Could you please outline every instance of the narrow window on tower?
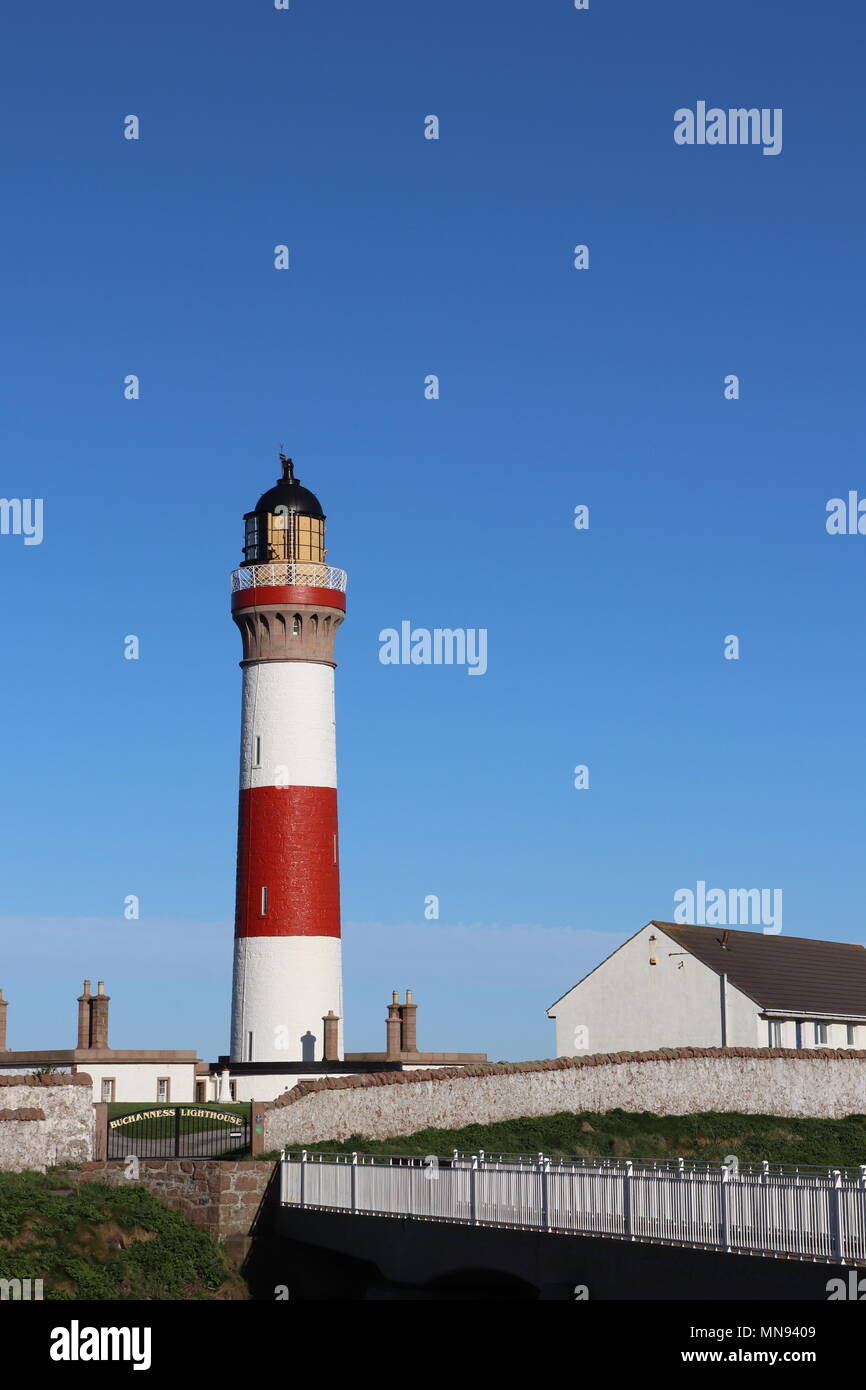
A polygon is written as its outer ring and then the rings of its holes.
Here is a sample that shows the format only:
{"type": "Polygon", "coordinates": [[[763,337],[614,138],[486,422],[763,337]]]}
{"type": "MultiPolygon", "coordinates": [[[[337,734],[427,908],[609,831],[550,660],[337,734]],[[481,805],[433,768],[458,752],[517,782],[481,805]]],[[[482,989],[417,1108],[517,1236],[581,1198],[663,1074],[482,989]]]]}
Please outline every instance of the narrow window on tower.
{"type": "Polygon", "coordinates": [[[267,886],[262,886],[261,891],[261,916],[266,916],[268,909],[268,890],[267,886]]]}
{"type": "Polygon", "coordinates": [[[333,836],[333,861],[335,864],[338,862],[337,857],[337,837],[336,832],[333,836]]]}
{"type": "Polygon", "coordinates": [[[247,1054],[246,1061],[253,1062],[253,1033],[251,1031],[247,1033],[247,1054]]]}
{"type": "Polygon", "coordinates": [[[254,756],[253,767],[257,769],[261,767],[261,749],[262,741],[261,736],[255,736],[254,741],[254,756]]]}

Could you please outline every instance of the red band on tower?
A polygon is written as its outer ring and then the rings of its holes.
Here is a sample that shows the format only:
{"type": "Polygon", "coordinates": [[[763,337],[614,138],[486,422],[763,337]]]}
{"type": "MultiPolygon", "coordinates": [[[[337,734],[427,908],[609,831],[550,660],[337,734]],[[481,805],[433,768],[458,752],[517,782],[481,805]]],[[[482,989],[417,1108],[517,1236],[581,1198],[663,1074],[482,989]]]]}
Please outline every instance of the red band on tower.
{"type": "Polygon", "coordinates": [[[236,937],[275,936],[340,936],[340,911],[336,789],[327,787],[262,787],[240,792],[239,819],[236,937]],[[262,888],[267,890],[266,906],[262,912],[262,888]]]}
{"type": "Polygon", "coordinates": [[[292,586],[260,586],[236,591],[232,596],[231,604],[232,610],[260,605],[309,605],[335,608],[345,612],[346,608],[346,598],[344,592],[335,589],[294,585],[292,586]]]}

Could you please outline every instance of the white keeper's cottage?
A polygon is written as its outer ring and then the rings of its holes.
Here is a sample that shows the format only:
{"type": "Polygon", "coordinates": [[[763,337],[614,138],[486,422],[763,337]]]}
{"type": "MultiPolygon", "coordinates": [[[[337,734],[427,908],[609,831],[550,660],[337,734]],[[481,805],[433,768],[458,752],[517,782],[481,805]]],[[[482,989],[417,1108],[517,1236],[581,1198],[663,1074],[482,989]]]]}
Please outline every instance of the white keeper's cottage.
{"type": "Polygon", "coordinates": [[[681,1047],[866,1047],[866,948],[860,945],[722,928],[651,921],[546,1010],[556,1025],[557,1056],[681,1047]]]}

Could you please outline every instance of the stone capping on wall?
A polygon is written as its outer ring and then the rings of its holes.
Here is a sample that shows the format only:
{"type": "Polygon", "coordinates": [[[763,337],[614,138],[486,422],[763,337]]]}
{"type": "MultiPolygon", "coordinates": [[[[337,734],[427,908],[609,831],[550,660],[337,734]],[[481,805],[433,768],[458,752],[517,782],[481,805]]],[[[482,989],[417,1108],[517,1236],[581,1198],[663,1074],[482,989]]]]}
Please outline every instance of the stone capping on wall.
{"type": "Polygon", "coordinates": [[[315,1092],[351,1088],[410,1084],[474,1077],[521,1074],[623,1064],[694,1059],[754,1058],[763,1060],[777,1058],[800,1061],[833,1060],[866,1061],[866,1050],[846,1048],[811,1048],[807,1049],[730,1047],[704,1048],[694,1047],[642,1052],[620,1052],[512,1063],[473,1064],[461,1067],[439,1067],[430,1070],[372,1073],[301,1081],[290,1090],[262,1108],[277,1109],[294,1103],[315,1092]]]}
{"type": "MultiPolygon", "coordinates": [[[[0,1086],[84,1086],[93,1087],[92,1078],[87,1074],[78,1072],[73,1074],[66,1073],[32,1074],[13,1075],[0,1073],[0,1086]]],[[[2,1062],[2,1053],[0,1053],[0,1062],[2,1062]]]]}
{"type": "Polygon", "coordinates": [[[0,1109],[0,1122],[7,1121],[37,1121],[46,1120],[45,1112],[41,1109],[33,1107],[19,1107],[11,1109],[0,1109]]]}

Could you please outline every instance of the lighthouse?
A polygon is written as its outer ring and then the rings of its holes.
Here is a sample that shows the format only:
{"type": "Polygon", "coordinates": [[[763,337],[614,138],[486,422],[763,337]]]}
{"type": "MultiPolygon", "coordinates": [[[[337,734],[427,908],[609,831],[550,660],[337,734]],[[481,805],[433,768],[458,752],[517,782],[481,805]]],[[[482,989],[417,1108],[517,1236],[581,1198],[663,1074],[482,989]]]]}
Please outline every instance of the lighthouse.
{"type": "Polygon", "coordinates": [[[325,563],[325,515],[316,496],[295,478],[292,460],[281,454],[282,475],[245,517],[243,562],[231,575],[232,615],[243,640],[243,672],[231,1060],[237,1063],[279,1063],[335,1061],[342,1057],[342,997],[334,682],[335,635],[345,615],[346,573],[325,563]]]}

